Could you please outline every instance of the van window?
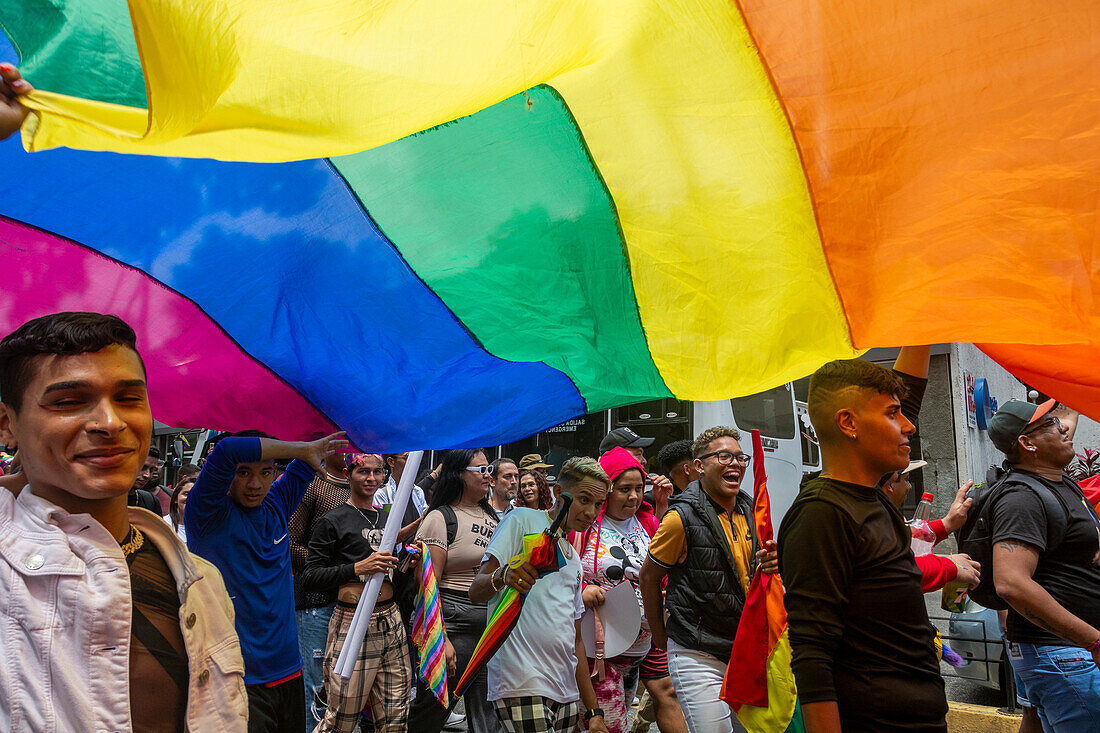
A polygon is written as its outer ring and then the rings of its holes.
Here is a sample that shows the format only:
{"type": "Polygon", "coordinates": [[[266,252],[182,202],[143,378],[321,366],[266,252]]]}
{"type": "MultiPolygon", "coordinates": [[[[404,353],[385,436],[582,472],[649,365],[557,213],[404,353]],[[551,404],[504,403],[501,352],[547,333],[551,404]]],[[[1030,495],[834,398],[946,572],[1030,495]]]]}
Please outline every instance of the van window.
{"type": "Polygon", "coordinates": [[[759,429],[762,435],[778,439],[793,439],[796,435],[796,428],[794,402],[789,385],[784,384],[765,392],[730,400],[737,426],[744,431],[759,429]]]}

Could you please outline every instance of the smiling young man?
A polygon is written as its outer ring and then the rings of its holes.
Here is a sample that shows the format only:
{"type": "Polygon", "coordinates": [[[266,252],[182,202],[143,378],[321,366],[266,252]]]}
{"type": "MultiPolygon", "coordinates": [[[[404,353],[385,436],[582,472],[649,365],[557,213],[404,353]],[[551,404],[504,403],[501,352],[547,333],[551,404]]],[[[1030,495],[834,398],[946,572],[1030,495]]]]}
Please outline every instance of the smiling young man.
{"type": "Polygon", "coordinates": [[[189,547],[221,569],[236,611],[236,624],[245,663],[250,733],[300,733],[305,728],[303,666],[298,644],[289,542],[288,521],[326,457],[347,445],[340,432],[311,442],[283,442],[252,432],[222,437],[207,458],[189,494],[184,519],[189,547]],[[293,459],[282,477],[275,481],[276,460],[293,459]]]}
{"type": "Polygon", "coordinates": [[[821,475],[806,480],[781,525],[778,538],[779,568],[784,582],[792,663],[807,731],[946,731],[947,704],[922,591],[921,576],[910,549],[911,535],[899,510],[878,486],[884,475],[905,469],[910,463],[909,437],[916,429],[902,411],[907,387],[895,372],[863,360],[844,360],[826,363],[810,378],[809,415],[820,442],[823,465],[821,475]]]}
{"type": "Polygon", "coordinates": [[[509,586],[525,596],[523,610],[514,629],[488,663],[488,699],[494,704],[502,725],[508,733],[572,733],[579,724],[590,731],[607,732],[591,679],[584,645],[580,633],[580,619],[583,614],[581,561],[565,537],[570,532],[584,533],[593,523],[606,499],[611,483],[598,462],[588,457],[573,457],[563,464],[554,487],[556,502],[551,512],[516,507],[501,520],[489,543],[478,574],[468,590],[473,603],[486,603],[509,586]],[[562,568],[541,578],[529,562],[511,568],[508,562],[522,551],[524,536],[546,531],[559,510],[563,490],[573,498],[561,527],[562,538],[556,541],[566,560],[562,568]]]}
{"type": "Polygon", "coordinates": [[[1024,682],[1028,701],[1035,706],[1046,731],[1072,731],[1095,730],[1100,720],[1100,553],[1100,527],[1096,514],[1077,484],[1063,472],[1075,455],[1070,427],[1056,413],[1054,399],[1039,405],[1009,399],[993,416],[988,433],[995,446],[1004,453],[1011,471],[990,499],[993,543],[992,574],[997,592],[1009,605],[1006,629],[1011,663],[1024,682]]]}
{"type": "Polygon", "coordinates": [[[734,428],[719,426],[706,429],[692,444],[693,461],[700,477],[670,501],[641,570],[640,581],[646,617],[652,630],[653,647],[667,649],[670,674],[689,730],[695,733],[744,730],[719,695],[751,576],[758,565],[765,572],[775,572],[775,552],[758,548],[751,516],[752,496],[739,490],[750,458],[740,449],[740,433],[734,428]],[[663,604],[661,583],[667,575],[668,582],[663,604]]]}
{"type": "Polygon", "coordinates": [[[144,366],[137,352],[135,332],[118,317],[89,313],[60,313],[29,321],[0,342],[0,442],[18,447],[26,484],[19,495],[0,489],[0,591],[3,631],[0,635],[0,730],[116,731],[245,730],[246,715],[242,660],[232,620],[233,610],[217,569],[189,553],[170,527],[156,515],[127,507],[127,495],[148,452],[153,427],[144,366]]]}

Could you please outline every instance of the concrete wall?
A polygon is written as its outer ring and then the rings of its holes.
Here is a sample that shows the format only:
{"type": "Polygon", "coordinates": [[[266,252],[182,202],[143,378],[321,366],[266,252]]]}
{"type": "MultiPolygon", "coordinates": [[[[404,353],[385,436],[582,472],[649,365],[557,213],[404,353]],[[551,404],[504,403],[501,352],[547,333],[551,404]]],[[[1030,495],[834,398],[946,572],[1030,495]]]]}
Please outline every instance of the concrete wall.
{"type": "Polygon", "coordinates": [[[1078,422],[1078,426],[1074,436],[1075,449],[1078,454],[1082,454],[1086,448],[1100,450],[1100,423],[1082,415],[1078,422]]]}
{"type": "Polygon", "coordinates": [[[1026,400],[1026,389],[1023,384],[972,344],[954,344],[950,378],[956,430],[956,448],[958,456],[958,480],[960,484],[968,479],[983,480],[988,466],[1003,462],[1003,454],[996,450],[984,432],[968,427],[964,377],[964,372],[968,372],[976,378],[984,378],[989,382],[991,394],[1000,405],[1012,398],[1026,400]]]}
{"type": "Polygon", "coordinates": [[[951,353],[931,356],[929,368],[929,381],[919,417],[920,454],[911,456],[914,460],[923,459],[930,463],[922,471],[924,490],[932,492],[936,498],[934,505],[937,517],[942,515],[950,505],[952,497],[958,488],[953,397],[950,378],[951,368],[951,353]]]}

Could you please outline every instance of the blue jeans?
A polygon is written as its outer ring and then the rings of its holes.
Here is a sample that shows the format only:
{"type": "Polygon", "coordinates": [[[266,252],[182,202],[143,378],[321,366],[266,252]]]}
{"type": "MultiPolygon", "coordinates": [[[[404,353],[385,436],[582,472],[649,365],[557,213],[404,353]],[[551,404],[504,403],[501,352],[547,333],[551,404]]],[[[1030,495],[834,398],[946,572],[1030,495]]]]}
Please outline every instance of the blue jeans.
{"type": "Polygon", "coordinates": [[[1090,653],[1079,647],[1055,646],[1038,646],[1030,644],[1010,642],[1008,646],[1012,666],[1023,680],[1030,703],[1037,709],[1045,730],[1061,733],[1083,733],[1100,730],[1100,672],[1090,653]]]}
{"type": "Polygon", "coordinates": [[[296,610],[300,654],[303,661],[303,679],[305,690],[306,733],[310,733],[316,727],[318,720],[311,709],[314,699],[314,692],[323,690],[325,682],[322,666],[328,631],[329,623],[335,604],[324,607],[296,610]]]}

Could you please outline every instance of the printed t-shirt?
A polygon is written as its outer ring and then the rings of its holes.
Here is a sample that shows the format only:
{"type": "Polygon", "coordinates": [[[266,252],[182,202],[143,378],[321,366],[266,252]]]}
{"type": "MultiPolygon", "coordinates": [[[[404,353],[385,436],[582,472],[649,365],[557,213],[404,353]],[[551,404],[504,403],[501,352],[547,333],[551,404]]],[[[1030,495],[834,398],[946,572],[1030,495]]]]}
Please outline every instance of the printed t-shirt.
{"type": "MultiPolygon", "coordinates": [[[[585,583],[598,585],[605,589],[612,588],[625,580],[633,586],[640,608],[642,604],[639,582],[639,571],[647,553],[650,538],[639,520],[634,515],[624,521],[617,521],[605,514],[601,520],[599,533],[591,531],[582,559],[582,565],[585,583]]],[[[624,654],[630,656],[642,656],[649,652],[651,641],[651,632],[643,611],[641,626],[637,640],[624,654]]]]}
{"type": "MultiPolygon", "coordinates": [[[[580,699],[575,676],[577,661],[575,653],[576,631],[575,622],[583,615],[584,607],[581,595],[581,565],[577,554],[566,540],[559,538],[558,543],[566,559],[562,568],[539,579],[527,594],[516,626],[488,664],[488,701],[494,701],[506,697],[539,696],[564,704],[580,699]]],[[[517,507],[501,521],[488,546],[484,560],[494,556],[502,566],[521,551],[524,535],[544,532],[551,524],[546,511],[517,507]]],[[[490,615],[499,599],[498,593],[488,604],[490,615]]]]}
{"type": "MultiPolygon", "coordinates": [[[[334,597],[341,585],[364,580],[355,572],[354,565],[373,554],[380,545],[388,515],[384,509],[362,509],[345,502],[326,514],[314,524],[313,532],[309,542],[306,562],[301,573],[301,584],[306,591],[324,593],[334,597]]],[[[392,582],[393,572],[389,571],[386,577],[392,582]]]]}
{"type": "Polygon", "coordinates": [[[454,542],[448,546],[447,539],[446,522],[442,512],[437,509],[431,511],[424,517],[416,537],[429,545],[434,545],[447,551],[447,558],[441,576],[436,568],[438,587],[466,593],[480,569],[480,565],[498,521],[487,514],[481,506],[467,507],[452,505],[457,523],[454,542]]]}
{"type": "Polygon", "coordinates": [[[130,700],[133,730],[154,733],[177,733],[185,730],[186,708],[189,679],[189,663],[179,621],[180,601],[175,580],[160,553],[151,540],[145,538],[142,546],[128,557],[133,604],[130,657],[130,700]]]}
{"type": "MultiPolygon", "coordinates": [[[[1032,545],[1039,550],[1039,559],[1032,578],[1069,612],[1095,627],[1100,626],[1100,568],[1092,562],[1100,546],[1100,531],[1092,507],[1086,503],[1070,479],[1064,477],[1062,482],[1053,482],[1031,474],[1058,496],[1065,510],[1052,519],[1066,529],[1062,542],[1054,547],[1048,547],[1048,518],[1043,501],[1030,487],[1010,484],[995,501],[992,514],[993,543],[1013,539],[1032,545]]],[[[1006,634],[1009,641],[1039,645],[1075,646],[1071,642],[1033,624],[1010,606],[1006,634]]]]}
{"type": "MultiPolygon", "coordinates": [[[[656,533],[653,537],[649,547],[649,555],[660,565],[669,568],[686,561],[688,551],[682,519],[678,512],[673,509],[665,514],[656,533]]],[[[742,514],[727,512],[718,512],[718,517],[727,541],[730,545],[743,590],[747,593],[751,579],[750,570],[751,566],[752,540],[746,518],[742,514]]]]}

